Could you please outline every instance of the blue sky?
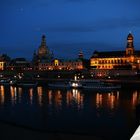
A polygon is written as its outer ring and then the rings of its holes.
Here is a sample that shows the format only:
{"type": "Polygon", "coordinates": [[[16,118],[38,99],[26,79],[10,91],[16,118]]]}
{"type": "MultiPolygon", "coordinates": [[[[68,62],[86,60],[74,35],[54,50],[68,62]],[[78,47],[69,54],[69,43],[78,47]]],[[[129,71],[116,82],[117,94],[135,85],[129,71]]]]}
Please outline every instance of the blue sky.
{"type": "Polygon", "coordinates": [[[79,51],[82,50],[86,58],[89,58],[94,50],[104,51],[113,50],[124,50],[126,46],[126,40],[127,34],[131,31],[136,39],[134,43],[136,49],[140,49],[140,1],[138,0],[0,0],[0,15],[1,19],[0,26],[0,53],[6,53],[12,57],[25,57],[31,59],[33,51],[39,47],[41,39],[42,34],[45,34],[47,37],[47,44],[49,49],[53,51],[55,56],[61,58],[71,58],[75,57],[76,58],[79,51]]]}

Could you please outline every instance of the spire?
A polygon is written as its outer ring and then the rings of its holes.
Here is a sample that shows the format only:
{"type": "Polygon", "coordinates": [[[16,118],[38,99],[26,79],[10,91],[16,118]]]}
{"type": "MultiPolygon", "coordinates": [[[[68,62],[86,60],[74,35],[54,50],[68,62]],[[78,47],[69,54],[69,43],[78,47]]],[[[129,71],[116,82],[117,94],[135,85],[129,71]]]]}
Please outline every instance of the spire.
{"type": "Polygon", "coordinates": [[[46,37],[47,36],[43,35],[42,36],[41,46],[46,46],[46,37]]]}

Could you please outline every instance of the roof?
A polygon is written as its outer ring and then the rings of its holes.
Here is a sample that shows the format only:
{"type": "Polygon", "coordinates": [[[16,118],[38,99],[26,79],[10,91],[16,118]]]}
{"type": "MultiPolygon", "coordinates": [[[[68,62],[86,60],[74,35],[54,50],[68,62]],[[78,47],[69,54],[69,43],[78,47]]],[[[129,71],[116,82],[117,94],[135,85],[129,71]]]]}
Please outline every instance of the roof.
{"type": "Polygon", "coordinates": [[[24,58],[16,58],[13,60],[18,61],[26,61],[26,59],[24,58]]]}
{"type": "MultiPolygon", "coordinates": [[[[92,56],[91,58],[106,58],[119,57],[124,57],[126,53],[125,51],[109,51],[101,52],[95,51],[92,56]]],[[[137,51],[137,49],[134,53],[135,56],[140,56],[140,51],[137,51]]]]}
{"type": "Polygon", "coordinates": [[[121,57],[125,56],[125,51],[114,51],[100,52],[96,52],[98,51],[94,52],[92,57],[90,58],[97,58],[95,57],[100,58],[106,58],[117,57],[121,57]]]}

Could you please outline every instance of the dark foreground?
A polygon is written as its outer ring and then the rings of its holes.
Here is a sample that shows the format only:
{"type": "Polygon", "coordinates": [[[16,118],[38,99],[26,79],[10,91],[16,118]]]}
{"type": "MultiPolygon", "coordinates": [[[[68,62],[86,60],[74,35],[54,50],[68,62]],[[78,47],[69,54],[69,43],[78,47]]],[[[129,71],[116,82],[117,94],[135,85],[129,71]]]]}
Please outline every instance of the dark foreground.
{"type": "Polygon", "coordinates": [[[27,128],[18,126],[17,125],[9,124],[4,122],[0,122],[0,136],[1,134],[0,139],[3,140],[11,140],[15,139],[20,140],[102,140],[102,138],[100,138],[93,136],[73,134],[54,133],[37,131],[37,130],[27,128]]]}

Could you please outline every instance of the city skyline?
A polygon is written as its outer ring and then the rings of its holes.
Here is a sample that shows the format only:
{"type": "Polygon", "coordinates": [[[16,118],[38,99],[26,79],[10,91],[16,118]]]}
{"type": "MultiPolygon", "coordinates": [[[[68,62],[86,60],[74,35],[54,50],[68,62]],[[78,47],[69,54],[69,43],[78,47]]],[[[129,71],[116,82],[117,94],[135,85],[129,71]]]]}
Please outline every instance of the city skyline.
{"type": "Polygon", "coordinates": [[[12,1],[6,0],[0,2],[1,14],[0,14],[3,20],[0,24],[1,26],[1,30],[0,34],[1,38],[0,45],[1,49],[0,53],[6,53],[12,57],[25,57],[31,59],[34,51],[39,47],[40,43],[42,34],[45,34],[47,39],[47,44],[50,50],[53,51],[55,56],[59,58],[62,57],[66,58],[67,57],[72,58],[77,56],[79,51],[82,50],[86,58],[90,58],[94,50],[104,51],[113,50],[124,50],[126,46],[126,38],[130,30],[134,36],[134,45],[137,50],[139,49],[140,41],[139,37],[140,35],[140,29],[139,6],[140,2],[137,0],[132,1],[130,0],[122,0],[116,1],[108,0],[104,1],[88,0],[89,1],[83,0],[59,0],[47,1],[43,0],[29,1],[20,1],[14,0],[12,1]]]}

